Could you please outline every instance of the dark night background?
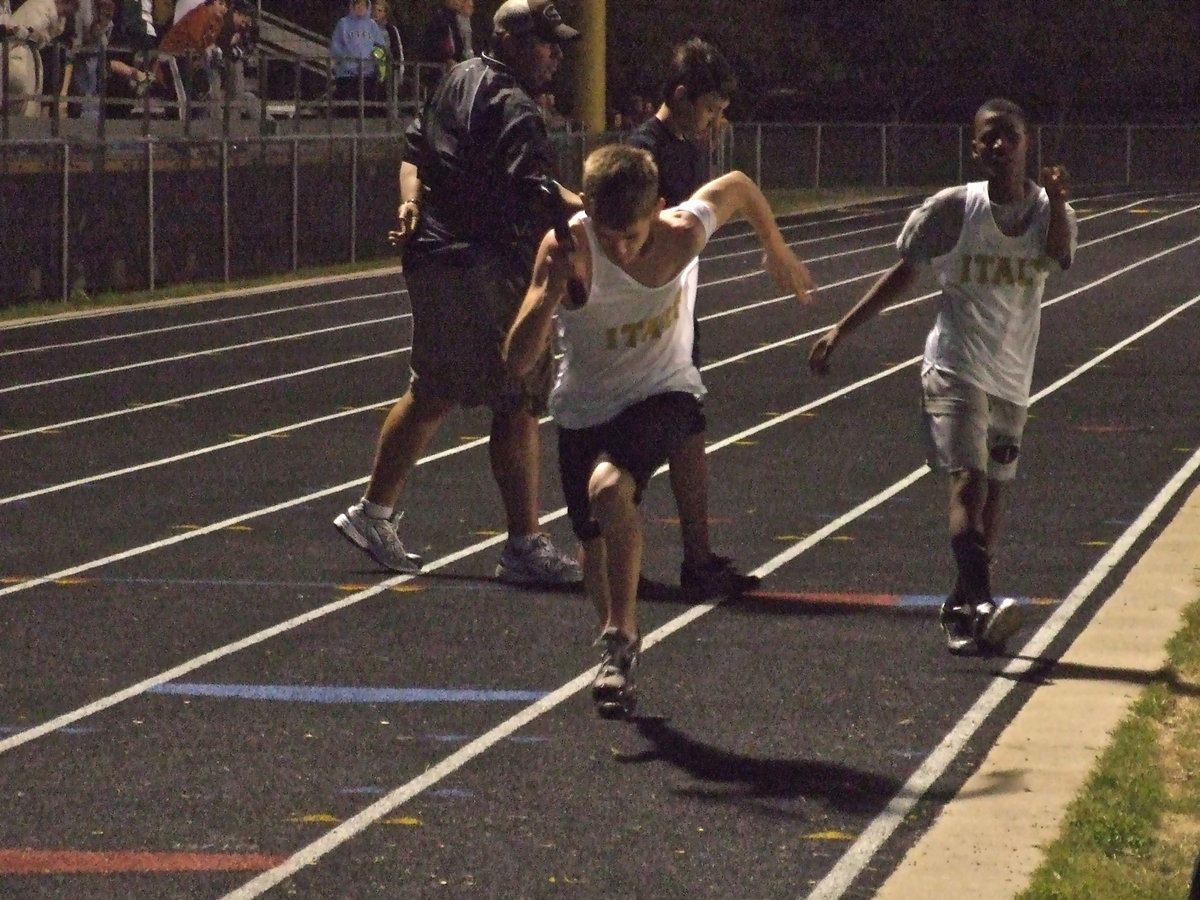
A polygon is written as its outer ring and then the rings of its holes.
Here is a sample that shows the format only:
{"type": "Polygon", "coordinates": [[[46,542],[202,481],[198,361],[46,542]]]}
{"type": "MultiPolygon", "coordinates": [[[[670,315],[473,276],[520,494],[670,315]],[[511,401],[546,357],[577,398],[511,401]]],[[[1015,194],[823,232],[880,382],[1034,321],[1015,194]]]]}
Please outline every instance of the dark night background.
{"type": "MultiPolygon", "coordinates": [[[[1196,124],[1200,118],[1200,0],[777,0],[609,0],[607,7],[608,101],[612,107],[639,93],[657,100],[658,65],[674,42],[696,34],[715,42],[733,62],[742,83],[729,113],[733,120],[960,122],[968,118],[983,99],[1000,93],[1021,103],[1034,121],[1044,123],[1196,124]]],[[[263,0],[263,8],[326,34],[348,5],[338,0],[263,0]]],[[[439,0],[396,0],[398,17],[408,33],[416,35],[439,0]]],[[[498,0],[477,0],[473,21],[477,45],[484,45],[498,0]]],[[[579,22],[580,0],[556,0],[567,21],[579,22]]],[[[571,103],[571,85],[566,78],[559,89],[560,107],[571,103]]]]}

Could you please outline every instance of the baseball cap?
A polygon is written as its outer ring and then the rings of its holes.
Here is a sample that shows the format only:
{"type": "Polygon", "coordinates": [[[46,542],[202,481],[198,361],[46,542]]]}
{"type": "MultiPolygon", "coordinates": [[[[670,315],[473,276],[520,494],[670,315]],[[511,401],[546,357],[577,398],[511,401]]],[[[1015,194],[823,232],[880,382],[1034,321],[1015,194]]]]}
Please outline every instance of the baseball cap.
{"type": "Polygon", "coordinates": [[[516,35],[532,33],[540,39],[552,43],[566,43],[580,38],[580,32],[565,24],[559,12],[551,0],[505,0],[495,13],[492,24],[496,33],[506,33],[516,35]]]}

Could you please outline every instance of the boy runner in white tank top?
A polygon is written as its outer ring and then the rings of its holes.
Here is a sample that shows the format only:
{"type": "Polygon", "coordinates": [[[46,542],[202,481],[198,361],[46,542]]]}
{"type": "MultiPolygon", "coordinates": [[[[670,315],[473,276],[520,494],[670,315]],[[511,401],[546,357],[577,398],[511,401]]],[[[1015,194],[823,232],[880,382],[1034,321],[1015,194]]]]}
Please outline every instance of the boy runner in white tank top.
{"type": "Polygon", "coordinates": [[[884,308],[901,299],[916,280],[918,265],[932,265],[942,290],[937,319],[926,340],[922,370],[923,409],[929,464],[950,473],[949,534],[957,571],[956,581],[939,618],[951,653],[998,653],[1020,626],[1020,612],[1011,598],[993,603],[990,581],[991,554],[995,546],[1005,483],[1014,479],[1029,399],[1045,280],[1051,265],[1064,270],[1071,265],[1077,241],[1077,218],[1067,202],[1069,178],[1061,165],[1043,168],[1041,188],[1025,176],[1028,140],[1026,115],[1015,103],[999,98],[987,101],[975,114],[972,151],[988,180],[939,191],[911,214],[896,243],[902,259],[873,285],[855,307],[812,346],[809,363],[812,371],[823,375],[840,340],[884,308]]]}
{"type": "Polygon", "coordinates": [[[641,642],[636,615],[636,592],[642,557],[642,531],[637,506],[649,478],[688,437],[705,427],[700,399],[705,390],[691,352],[698,255],[715,229],[740,212],[746,216],[765,248],[765,265],[779,287],[808,303],[814,286],[807,269],[786,245],[762,192],[743,174],[735,171],[708,183],[680,206],[664,210],[653,160],[646,151],[622,144],[596,149],[584,163],[584,211],[569,224],[573,248],[563,247],[551,231],[538,249],[530,288],[508,336],[505,353],[511,375],[531,369],[546,345],[555,322],[563,353],[549,407],[559,429],[559,469],[572,526],[581,543],[584,587],[600,615],[602,662],[591,692],[601,717],[626,717],[635,707],[634,674],[641,642]],[[569,299],[568,283],[573,278],[582,289],[582,306],[569,299]]]}

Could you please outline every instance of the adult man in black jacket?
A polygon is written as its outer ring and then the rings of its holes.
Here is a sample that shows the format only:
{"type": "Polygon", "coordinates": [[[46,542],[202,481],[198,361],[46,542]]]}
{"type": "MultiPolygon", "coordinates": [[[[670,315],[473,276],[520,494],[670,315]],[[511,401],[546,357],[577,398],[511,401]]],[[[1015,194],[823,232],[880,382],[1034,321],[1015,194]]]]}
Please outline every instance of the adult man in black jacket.
{"type": "MultiPolygon", "coordinates": [[[[405,550],[396,532],[396,502],[409,475],[451,407],[487,405],[492,411],[489,458],[506,513],[508,538],[496,570],[497,578],[514,583],[573,584],[582,580],[577,561],[560,552],[538,528],[539,415],[545,410],[552,372],[550,353],[526,378],[507,376],[501,354],[503,341],[524,296],[539,240],[552,223],[541,199],[554,168],[552,149],[535,96],[548,86],[562,60],[562,45],[578,39],[579,33],[565,24],[551,0],[508,0],[496,11],[490,52],[451,69],[406,133],[406,147],[400,173],[399,225],[392,238],[403,245],[403,266],[414,312],[410,388],[387,415],[380,437],[371,478],[363,499],[336,518],[335,525],[346,538],[392,571],[419,571],[420,561],[405,550]]],[[[579,197],[559,187],[563,203],[581,209],[579,197]]]]}

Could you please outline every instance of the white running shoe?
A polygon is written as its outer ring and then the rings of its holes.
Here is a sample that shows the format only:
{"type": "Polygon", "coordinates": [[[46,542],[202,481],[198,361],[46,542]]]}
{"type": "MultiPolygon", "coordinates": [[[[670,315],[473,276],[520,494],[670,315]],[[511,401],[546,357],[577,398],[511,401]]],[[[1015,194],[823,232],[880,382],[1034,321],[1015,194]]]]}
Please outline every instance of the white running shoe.
{"type": "Polygon", "coordinates": [[[406,551],[397,533],[396,524],[404,513],[397,513],[389,519],[370,517],[366,513],[361,500],[334,519],[334,526],[352,544],[368,553],[377,563],[393,571],[409,574],[415,574],[420,571],[422,560],[420,556],[406,551]]]}

